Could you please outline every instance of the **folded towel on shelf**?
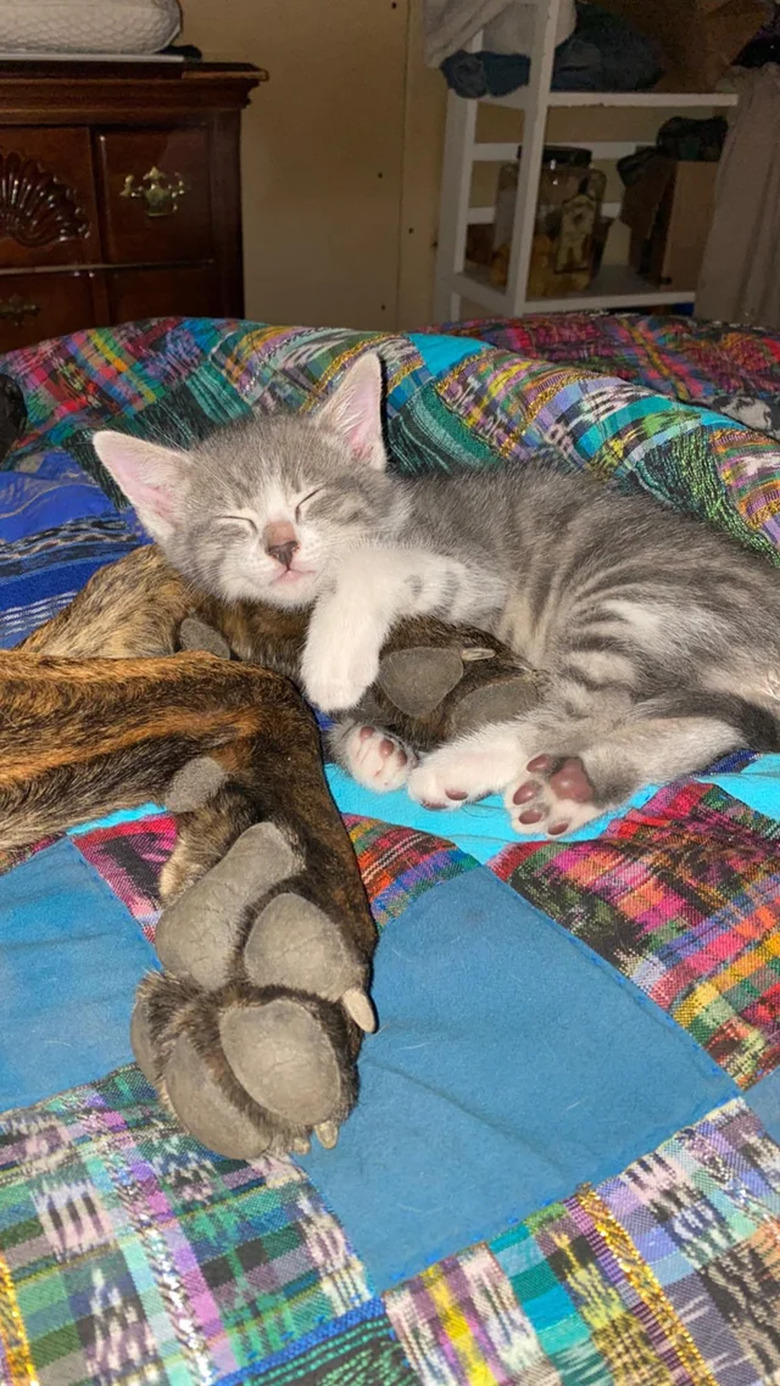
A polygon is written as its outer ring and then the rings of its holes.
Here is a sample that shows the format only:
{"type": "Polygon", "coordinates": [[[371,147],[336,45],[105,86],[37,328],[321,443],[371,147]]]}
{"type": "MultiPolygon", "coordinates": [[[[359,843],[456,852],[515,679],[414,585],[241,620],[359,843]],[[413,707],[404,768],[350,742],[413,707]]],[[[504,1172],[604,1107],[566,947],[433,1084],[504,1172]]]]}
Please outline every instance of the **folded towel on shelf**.
{"type": "MultiPolygon", "coordinates": [[[[437,67],[450,55],[465,47],[479,31],[483,30],[483,48],[493,53],[514,54],[529,54],[532,46],[536,4],[523,0],[424,0],[423,8],[425,61],[429,66],[437,67]]],[[[562,42],[573,32],[575,25],[574,0],[562,0],[559,15],[556,45],[562,42]]]]}

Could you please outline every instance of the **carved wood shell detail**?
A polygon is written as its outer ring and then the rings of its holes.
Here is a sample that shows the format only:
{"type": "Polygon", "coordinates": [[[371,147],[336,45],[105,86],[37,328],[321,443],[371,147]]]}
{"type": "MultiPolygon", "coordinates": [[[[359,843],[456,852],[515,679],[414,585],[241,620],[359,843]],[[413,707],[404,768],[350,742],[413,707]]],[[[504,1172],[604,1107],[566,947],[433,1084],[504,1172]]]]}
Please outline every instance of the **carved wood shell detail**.
{"type": "Polygon", "coordinates": [[[7,236],[26,248],[37,248],[86,236],[89,228],[88,221],[77,201],[77,194],[41,164],[14,151],[7,153],[0,152],[0,236],[7,236]]]}

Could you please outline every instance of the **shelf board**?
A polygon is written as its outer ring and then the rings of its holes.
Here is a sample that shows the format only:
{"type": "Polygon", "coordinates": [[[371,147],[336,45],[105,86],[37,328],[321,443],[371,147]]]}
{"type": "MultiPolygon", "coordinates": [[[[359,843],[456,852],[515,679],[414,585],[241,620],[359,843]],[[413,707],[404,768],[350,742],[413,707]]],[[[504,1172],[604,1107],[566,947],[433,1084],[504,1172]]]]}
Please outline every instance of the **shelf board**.
{"type": "MultiPolygon", "coordinates": [[[[694,93],[671,93],[655,91],[633,92],[578,92],[552,91],[547,95],[546,102],[547,107],[622,107],[629,108],[652,107],[659,109],[729,107],[738,105],[738,94],[730,92],[694,93]]],[[[521,88],[505,96],[485,96],[478,99],[485,103],[515,109],[524,110],[527,103],[527,88],[521,88]]]]}
{"type": "MultiPolygon", "coordinates": [[[[469,207],[467,213],[467,225],[491,224],[495,221],[496,211],[495,205],[469,207]]],[[[622,203],[618,201],[610,201],[601,203],[601,215],[612,220],[619,218],[622,203]]],[[[18,272],[15,266],[13,272],[18,272]]]]}
{"type": "MultiPolygon", "coordinates": [[[[522,312],[540,313],[626,307],[692,303],[695,299],[695,289],[681,290],[654,287],[627,266],[609,265],[603,267],[588,289],[580,293],[557,298],[528,299],[523,305],[522,312]]],[[[453,279],[452,288],[463,296],[502,315],[511,315],[511,308],[507,294],[490,283],[487,270],[480,267],[471,266],[453,279]]]]}
{"type": "Polygon", "coordinates": [[[466,298],[487,308],[501,316],[509,316],[510,310],[507,292],[496,287],[490,282],[487,269],[481,266],[468,265],[461,274],[456,274],[448,284],[448,288],[466,298]]]}
{"type": "MultiPolygon", "coordinates": [[[[635,152],[638,147],[637,141],[573,141],[567,141],[567,148],[584,149],[591,153],[594,161],[615,161],[635,152]]],[[[518,145],[516,140],[512,142],[475,142],[471,156],[474,163],[516,162],[518,145]]]]}

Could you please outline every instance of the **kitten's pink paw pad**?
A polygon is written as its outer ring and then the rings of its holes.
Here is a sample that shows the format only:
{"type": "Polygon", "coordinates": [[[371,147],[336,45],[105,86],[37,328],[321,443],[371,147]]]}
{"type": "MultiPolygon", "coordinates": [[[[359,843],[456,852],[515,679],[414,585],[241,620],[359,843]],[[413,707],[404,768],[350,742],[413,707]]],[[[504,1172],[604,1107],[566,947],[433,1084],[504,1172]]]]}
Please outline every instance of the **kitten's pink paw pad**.
{"type": "Polygon", "coordinates": [[[591,802],[593,798],[593,787],[579,758],[571,757],[564,760],[560,767],[551,774],[548,782],[554,793],[561,799],[572,799],[581,803],[591,802]]]}
{"type": "Polygon", "coordinates": [[[389,792],[404,787],[416,762],[415,756],[398,741],[381,730],[371,726],[365,725],[353,729],[346,740],[344,750],[349,772],[353,778],[366,787],[379,792],[389,792]]]}
{"type": "Polygon", "coordinates": [[[513,803],[517,805],[525,804],[529,803],[539,795],[540,791],[540,781],[534,780],[525,780],[514,792],[512,796],[513,803]]]}
{"type": "Polygon", "coordinates": [[[519,833],[537,833],[543,830],[550,837],[557,838],[574,831],[600,814],[601,810],[593,802],[593,789],[581,761],[576,756],[562,759],[540,754],[528,762],[526,771],[518,784],[511,786],[504,799],[514,830],[519,833]]]}

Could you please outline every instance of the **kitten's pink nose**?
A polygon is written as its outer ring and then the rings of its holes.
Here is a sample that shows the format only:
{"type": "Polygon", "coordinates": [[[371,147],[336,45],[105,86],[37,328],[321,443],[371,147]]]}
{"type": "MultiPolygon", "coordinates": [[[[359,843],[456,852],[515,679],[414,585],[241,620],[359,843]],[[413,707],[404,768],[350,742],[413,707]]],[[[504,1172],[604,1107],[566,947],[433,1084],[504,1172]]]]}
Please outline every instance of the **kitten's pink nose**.
{"type": "Polygon", "coordinates": [[[294,555],[299,546],[294,528],[289,522],[281,521],[268,524],[265,528],[263,536],[265,550],[270,556],[289,569],[294,555]]]}

